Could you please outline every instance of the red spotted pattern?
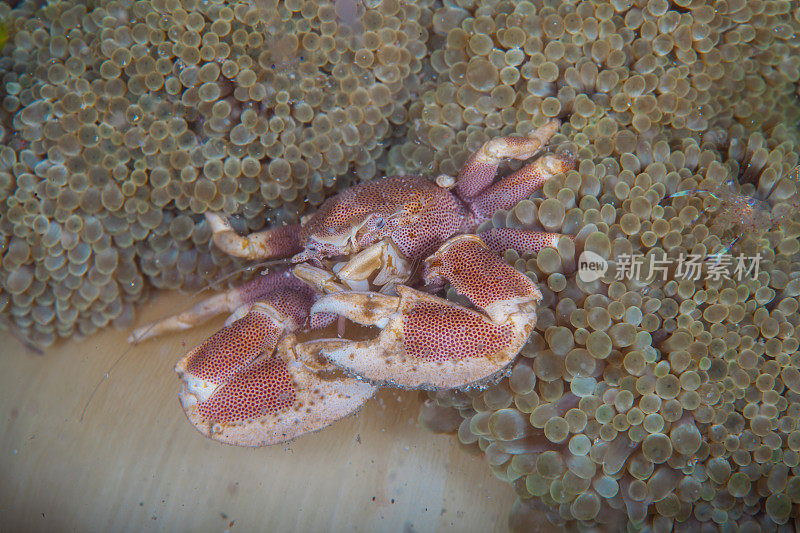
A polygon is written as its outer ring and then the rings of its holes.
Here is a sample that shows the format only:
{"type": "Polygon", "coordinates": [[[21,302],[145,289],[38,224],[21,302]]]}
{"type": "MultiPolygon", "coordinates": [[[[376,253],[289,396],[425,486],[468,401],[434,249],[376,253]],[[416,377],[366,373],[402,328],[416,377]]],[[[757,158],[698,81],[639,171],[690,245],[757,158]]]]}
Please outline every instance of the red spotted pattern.
{"type": "Polygon", "coordinates": [[[474,238],[462,238],[454,241],[445,248],[444,252],[440,251],[436,253],[431,264],[431,273],[447,278],[458,292],[466,296],[476,305],[483,308],[492,303],[502,300],[510,300],[530,296],[539,292],[533,281],[522,273],[512,268],[494,253],[486,249],[482,242],[474,238]]]}
{"type": "MultiPolygon", "coordinates": [[[[459,197],[465,200],[473,198],[483,191],[493,181],[502,160],[488,161],[483,152],[483,147],[466,161],[458,174],[456,190],[459,197]]],[[[538,145],[538,142],[525,137],[512,136],[490,141],[496,144],[502,144],[506,154],[503,158],[512,158],[515,154],[525,152],[538,145]]]]}
{"type": "Polygon", "coordinates": [[[326,201],[303,228],[301,237],[304,245],[313,245],[322,251],[323,256],[339,255],[343,251],[331,246],[320,245],[320,241],[349,234],[353,228],[360,227],[367,222],[356,237],[361,250],[389,235],[407,257],[416,257],[428,253],[439,244],[460,230],[465,214],[462,204],[448,191],[420,176],[393,176],[366,181],[342,192],[326,201]]]}
{"type": "Polygon", "coordinates": [[[548,165],[541,164],[544,159],[539,159],[527,165],[499,181],[481,193],[473,200],[469,202],[471,210],[477,215],[485,219],[491,217],[495,211],[501,209],[510,210],[521,200],[530,197],[549,179],[556,175],[567,171],[575,166],[576,159],[568,154],[564,153],[557,156],[547,156],[548,165]]]}
{"type": "MultiPolygon", "coordinates": [[[[542,249],[549,247],[553,247],[553,239],[565,236],[564,234],[541,232],[508,228],[497,228],[478,234],[480,238],[492,252],[503,253],[510,248],[520,253],[527,252],[539,253],[542,249]]],[[[571,238],[574,237],[566,235],[571,238]]]]}
{"type": "Polygon", "coordinates": [[[455,361],[466,358],[489,358],[510,346],[513,340],[513,328],[511,324],[496,326],[476,314],[463,309],[426,302],[417,302],[407,311],[403,319],[403,345],[409,357],[425,361],[455,361]]]}
{"type": "MultiPolygon", "coordinates": [[[[526,159],[541,148],[556,131],[559,122],[552,121],[529,137],[509,137],[494,139],[487,143],[466,162],[458,176],[454,195],[421,176],[394,176],[375,179],[360,183],[327,200],[301,228],[300,241],[305,250],[292,257],[293,263],[357,252],[389,236],[408,260],[414,261],[430,254],[443,242],[455,234],[471,232],[497,209],[513,207],[518,201],[531,195],[548,177],[563,171],[534,163],[489,187],[495,178],[499,164],[505,159],[526,159]]],[[[575,165],[571,156],[563,155],[561,161],[564,167],[575,165]]]]}
{"type": "MultiPolygon", "coordinates": [[[[318,259],[358,251],[389,236],[407,258],[413,261],[426,256],[455,234],[475,231],[477,224],[498,209],[508,209],[542,185],[547,178],[558,172],[552,167],[529,165],[492,186],[500,162],[507,158],[527,159],[550,138],[559,124],[555,120],[529,138],[513,137],[493,140],[468,160],[459,174],[455,194],[419,176],[393,176],[363,182],[327,200],[306,224],[275,229],[259,236],[263,245],[282,255],[303,248],[292,260],[318,259]],[[345,241],[356,228],[354,251],[345,241]]],[[[273,353],[286,327],[290,332],[303,326],[322,327],[336,318],[330,313],[308,316],[315,293],[286,270],[258,277],[243,286],[236,295],[242,303],[269,302],[281,317],[278,323],[258,308],[217,333],[189,354],[185,369],[189,375],[219,386],[210,398],[196,405],[196,414],[205,421],[222,424],[249,421],[268,415],[278,419],[301,408],[298,398],[311,391],[299,390],[282,357],[273,353]]],[[[497,325],[480,314],[463,308],[426,301],[416,301],[403,313],[401,340],[408,358],[422,362],[451,362],[506,357],[518,336],[511,322],[497,325]]],[[[449,278],[457,290],[482,307],[502,299],[530,296],[539,292],[528,278],[508,266],[475,238],[456,241],[429,265],[434,275],[449,278]]],[[[489,248],[517,241],[539,251],[547,234],[510,235],[496,229],[488,237],[489,248]]],[[[325,404],[318,404],[313,410],[324,412],[325,404]]]]}
{"type": "Polygon", "coordinates": [[[340,318],[338,314],[332,313],[326,313],[318,313],[312,314],[309,318],[309,326],[312,330],[316,330],[325,328],[336,322],[340,318]]]}
{"type": "Polygon", "coordinates": [[[465,200],[472,199],[488,186],[494,179],[497,173],[499,166],[499,162],[494,164],[479,161],[476,155],[472,155],[467,161],[461,169],[458,175],[457,180],[456,190],[459,197],[465,200]]]}
{"type": "Polygon", "coordinates": [[[257,276],[243,285],[238,289],[241,302],[246,303],[253,303],[259,301],[265,301],[278,307],[297,322],[302,323],[305,319],[315,296],[314,291],[307,285],[292,274],[291,269],[272,271],[257,276]]]}
{"type": "MultiPolygon", "coordinates": [[[[187,370],[191,375],[216,384],[224,383],[236,372],[262,353],[271,354],[285,329],[283,324],[275,324],[269,316],[257,310],[252,310],[231,325],[222,329],[190,353],[187,362],[187,370]]],[[[292,276],[293,284],[297,284],[296,288],[287,288],[281,272],[280,276],[260,276],[248,284],[248,290],[260,296],[259,300],[268,302],[283,316],[290,318],[288,326],[293,331],[303,326],[307,320],[314,297],[313,291],[292,276]],[[275,285],[282,288],[269,291],[275,285]],[[252,286],[259,282],[262,286],[252,286]]]]}
{"type": "Polygon", "coordinates": [[[252,302],[262,299],[265,294],[279,289],[288,288],[295,290],[301,289],[307,286],[291,274],[291,269],[284,269],[261,273],[251,280],[240,286],[239,290],[241,291],[243,301],[252,302]]]}
{"type": "Polygon", "coordinates": [[[254,419],[266,415],[275,415],[288,410],[295,404],[296,398],[294,383],[286,368],[286,364],[280,357],[272,356],[260,359],[236,375],[233,380],[222,386],[211,398],[197,405],[197,411],[200,416],[208,420],[221,423],[237,422],[254,419]]]}
{"type": "Polygon", "coordinates": [[[271,318],[263,314],[251,312],[231,325],[223,328],[188,354],[187,369],[188,373],[198,378],[217,384],[225,383],[236,373],[264,352],[272,353],[282,333],[283,329],[274,325],[271,318]]]}
{"type": "Polygon", "coordinates": [[[302,248],[300,241],[301,224],[293,224],[270,229],[265,232],[265,237],[263,240],[265,247],[265,253],[264,257],[285,257],[299,252],[302,248]]]}

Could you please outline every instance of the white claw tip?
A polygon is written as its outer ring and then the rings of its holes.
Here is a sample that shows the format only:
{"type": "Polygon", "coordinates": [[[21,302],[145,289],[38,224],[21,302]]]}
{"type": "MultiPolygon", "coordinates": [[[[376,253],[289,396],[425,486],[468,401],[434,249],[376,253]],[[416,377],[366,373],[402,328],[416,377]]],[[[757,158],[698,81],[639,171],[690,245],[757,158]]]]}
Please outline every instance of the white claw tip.
{"type": "Polygon", "coordinates": [[[230,228],[230,225],[226,219],[217,213],[206,212],[205,217],[213,233],[216,233],[230,228]]]}

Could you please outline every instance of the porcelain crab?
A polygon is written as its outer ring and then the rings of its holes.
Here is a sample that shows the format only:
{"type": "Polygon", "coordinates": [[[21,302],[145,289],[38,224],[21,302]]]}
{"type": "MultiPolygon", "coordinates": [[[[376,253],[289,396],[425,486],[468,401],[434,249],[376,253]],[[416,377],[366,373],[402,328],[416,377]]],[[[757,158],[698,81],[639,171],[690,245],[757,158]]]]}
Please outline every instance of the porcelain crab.
{"type": "Polygon", "coordinates": [[[560,125],[554,119],[525,137],[505,137],[489,140],[467,160],[456,179],[441,176],[434,182],[419,176],[392,176],[365,181],[326,200],[318,211],[298,224],[239,236],[221,214],[206,214],[215,245],[230,255],[253,259],[290,256],[294,268],[268,272],[239,287],[202,301],[186,312],[138,329],[130,336],[133,343],[164,332],[189,328],[221,312],[233,313],[224,328],[185,355],[175,366],[184,383],[179,399],[189,419],[203,435],[224,443],[247,446],[273,445],[322,428],[360,408],[382,386],[422,389],[454,388],[477,384],[492,377],[514,360],[536,324],[536,307],[542,296],[533,281],[504,262],[496,253],[511,248],[521,251],[536,251],[556,244],[564,235],[526,230],[496,229],[475,235],[476,227],[499,209],[509,209],[544,185],[546,180],[573,167],[576,161],[568,152],[544,155],[493,184],[500,164],[509,159],[526,160],[540,153],[560,125]],[[435,295],[448,282],[474,305],[471,309],[435,295]],[[313,335],[339,324],[339,337],[315,339],[313,335]],[[344,325],[361,324],[359,339],[348,339],[344,325]]]}

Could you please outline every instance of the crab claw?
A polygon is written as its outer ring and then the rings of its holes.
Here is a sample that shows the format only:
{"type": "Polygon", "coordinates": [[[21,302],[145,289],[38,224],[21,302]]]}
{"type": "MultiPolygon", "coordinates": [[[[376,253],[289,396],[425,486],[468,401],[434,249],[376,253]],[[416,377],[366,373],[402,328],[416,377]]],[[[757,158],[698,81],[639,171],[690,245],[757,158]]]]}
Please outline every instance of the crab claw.
{"type": "Polygon", "coordinates": [[[484,381],[511,363],[524,345],[535,324],[536,316],[534,308],[511,315],[505,322],[498,325],[482,314],[446,300],[401,285],[397,287],[400,298],[369,292],[350,292],[327,295],[315,303],[311,312],[333,312],[365,325],[376,325],[383,329],[377,339],[359,342],[332,340],[309,341],[295,346],[302,358],[322,356],[334,364],[371,381],[407,388],[439,389],[460,387],[484,381]]]}
{"type": "Polygon", "coordinates": [[[294,352],[295,337],[284,333],[297,328],[294,317],[283,313],[276,307],[260,302],[255,304],[247,315],[221,330],[180,360],[175,369],[184,382],[179,398],[190,422],[205,436],[223,443],[244,446],[259,446],[275,444],[293,439],[305,433],[318,430],[355,411],[374,394],[376,387],[358,380],[335,375],[335,369],[325,362],[298,360],[294,352]]]}
{"type": "Polygon", "coordinates": [[[522,273],[512,268],[496,254],[488,249],[486,244],[477,235],[460,235],[450,239],[426,260],[425,279],[426,284],[438,284],[442,278],[450,281],[455,289],[461,294],[469,298],[472,303],[483,309],[496,324],[504,323],[511,316],[517,313],[525,313],[542,299],[542,294],[534,282],[522,273]]]}

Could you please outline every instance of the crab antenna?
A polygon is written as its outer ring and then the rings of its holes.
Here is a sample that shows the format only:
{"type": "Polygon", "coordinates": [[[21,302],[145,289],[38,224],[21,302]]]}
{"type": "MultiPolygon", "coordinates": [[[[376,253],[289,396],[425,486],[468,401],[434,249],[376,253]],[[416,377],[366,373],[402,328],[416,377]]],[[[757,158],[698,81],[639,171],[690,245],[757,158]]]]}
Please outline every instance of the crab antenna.
{"type": "Polygon", "coordinates": [[[698,188],[694,189],[690,189],[679,191],[673,194],[666,197],[667,198],[679,197],[688,196],[694,195],[701,192],[705,192],[713,198],[720,200],[719,196],[713,192],[707,189],[698,188]]]}

